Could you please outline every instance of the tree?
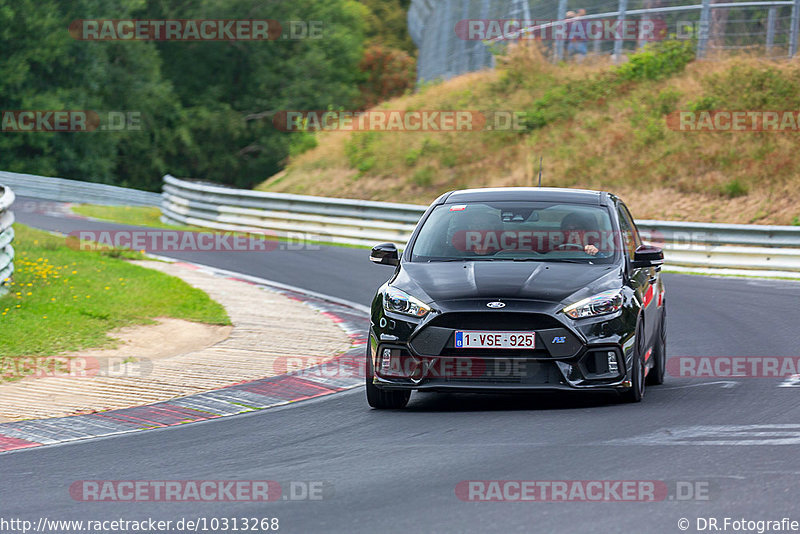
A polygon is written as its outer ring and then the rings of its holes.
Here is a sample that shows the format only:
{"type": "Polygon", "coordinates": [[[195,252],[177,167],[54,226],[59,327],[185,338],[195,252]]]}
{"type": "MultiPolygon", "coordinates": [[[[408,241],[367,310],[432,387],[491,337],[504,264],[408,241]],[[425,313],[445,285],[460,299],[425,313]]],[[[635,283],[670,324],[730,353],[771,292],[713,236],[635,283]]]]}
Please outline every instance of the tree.
{"type": "Polygon", "coordinates": [[[358,69],[364,51],[366,8],[354,0],[205,0],[189,1],[143,0],[0,0],[0,38],[4,55],[0,67],[0,110],[79,110],[135,112],[141,117],[141,131],[98,131],[91,133],[5,133],[0,136],[0,169],[133,186],[158,191],[163,173],[200,178],[247,187],[279,171],[290,150],[293,134],[278,131],[270,125],[270,112],[299,109],[357,108],[362,100],[359,87],[367,77],[358,69]],[[267,41],[195,42],[83,41],[69,36],[69,22],[78,19],[166,19],[277,19],[287,27],[287,21],[322,21],[322,37],[267,41]]]}

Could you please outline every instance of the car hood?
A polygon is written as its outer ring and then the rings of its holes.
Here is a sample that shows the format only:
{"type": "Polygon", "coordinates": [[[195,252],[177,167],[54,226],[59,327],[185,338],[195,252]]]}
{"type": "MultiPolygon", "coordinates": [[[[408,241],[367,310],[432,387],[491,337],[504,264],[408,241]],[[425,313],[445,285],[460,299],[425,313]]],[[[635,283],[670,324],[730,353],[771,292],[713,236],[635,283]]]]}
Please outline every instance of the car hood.
{"type": "Polygon", "coordinates": [[[404,262],[392,284],[428,303],[452,300],[484,298],[491,299],[530,299],[558,303],[568,298],[581,299],[605,290],[621,287],[621,270],[619,265],[613,264],[596,265],[549,262],[480,262],[436,262],[426,263],[404,262]]]}

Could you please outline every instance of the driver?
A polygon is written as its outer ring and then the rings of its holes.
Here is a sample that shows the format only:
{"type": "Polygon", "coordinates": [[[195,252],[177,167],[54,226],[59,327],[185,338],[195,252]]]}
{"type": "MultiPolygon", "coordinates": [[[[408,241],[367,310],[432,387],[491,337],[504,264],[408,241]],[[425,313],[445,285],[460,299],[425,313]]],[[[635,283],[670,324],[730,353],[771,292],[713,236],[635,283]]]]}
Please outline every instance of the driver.
{"type": "Polygon", "coordinates": [[[470,216],[467,223],[467,232],[475,232],[473,238],[478,235],[477,244],[473,244],[469,247],[469,251],[482,256],[498,252],[500,248],[499,241],[501,230],[502,232],[501,222],[498,214],[487,211],[481,211],[470,216]]]}
{"type": "Polygon", "coordinates": [[[563,218],[561,224],[561,228],[564,238],[564,243],[570,243],[571,234],[577,232],[581,237],[580,242],[585,244],[583,250],[587,255],[595,256],[599,251],[598,247],[600,235],[596,222],[593,217],[585,214],[577,213],[570,213],[563,218]]]}

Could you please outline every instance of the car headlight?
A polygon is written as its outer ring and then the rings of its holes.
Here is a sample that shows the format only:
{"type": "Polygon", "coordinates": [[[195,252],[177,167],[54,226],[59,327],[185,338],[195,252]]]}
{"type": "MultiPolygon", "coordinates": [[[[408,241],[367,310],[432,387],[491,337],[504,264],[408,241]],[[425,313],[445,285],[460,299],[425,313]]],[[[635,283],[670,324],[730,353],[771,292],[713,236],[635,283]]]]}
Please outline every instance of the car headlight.
{"type": "Polygon", "coordinates": [[[383,294],[383,304],[384,310],[411,316],[416,317],[422,317],[431,311],[431,308],[416,298],[396,288],[391,287],[387,287],[383,294]]]}
{"type": "Polygon", "coordinates": [[[613,313],[621,309],[623,304],[623,297],[621,289],[617,289],[603,292],[575,303],[564,308],[563,311],[566,315],[574,319],[599,316],[613,313]]]}

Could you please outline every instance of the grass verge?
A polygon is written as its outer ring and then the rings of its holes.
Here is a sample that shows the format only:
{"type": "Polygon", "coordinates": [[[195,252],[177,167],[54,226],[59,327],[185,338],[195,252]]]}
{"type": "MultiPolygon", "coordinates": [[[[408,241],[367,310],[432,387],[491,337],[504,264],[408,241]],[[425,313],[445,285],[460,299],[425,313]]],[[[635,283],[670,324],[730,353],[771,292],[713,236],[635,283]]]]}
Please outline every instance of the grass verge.
{"type": "Polygon", "coordinates": [[[22,356],[47,356],[69,351],[113,345],[113,340],[106,333],[112,329],[131,325],[151,324],[156,317],[170,317],[217,325],[229,325],[230,321],[224,308],[205,293],[176,278],[126,262],[123,258],[144,258],[137,253],[128,251],[81,251],[65,246],[65,239],[21,225],[15,225],[16,271],[8,294],[0,298],[0,369],[7,363],[5,359],[22,356]]]}
{"type": "Polygon", "coordinates": [[[84,204],[72,206],[72,211],[77,214],[95,219],[127,225],[169,229],[187,230],[192,231],[199,229],[195,227],[165,224],[160,220],[161,212],[160,208],[156,207],[136,206],[115,206],[84,204]]]}

